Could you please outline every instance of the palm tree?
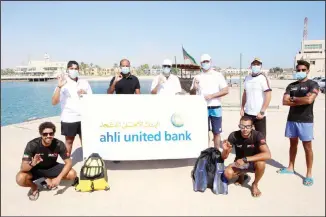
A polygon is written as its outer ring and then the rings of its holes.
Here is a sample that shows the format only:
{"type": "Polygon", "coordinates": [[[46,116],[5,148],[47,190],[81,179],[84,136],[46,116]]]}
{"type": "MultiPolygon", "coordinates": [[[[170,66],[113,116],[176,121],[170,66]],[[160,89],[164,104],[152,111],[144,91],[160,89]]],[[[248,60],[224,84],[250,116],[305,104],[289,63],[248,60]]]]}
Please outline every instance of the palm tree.
{"type": "Polygon", "coordinates": [[[82,73],[80,74],[85,75],[86,71],[85,73],[86,69],[86,64],[83,62],[81,62],[80,65],[80,70],[82,73]]]}
{"type": "Polygon", "coordinates": [[[97,70],[98,75],[102,76],[102,74],[101,67],[99,65],[95,65],[95,67],[97,70]]]}

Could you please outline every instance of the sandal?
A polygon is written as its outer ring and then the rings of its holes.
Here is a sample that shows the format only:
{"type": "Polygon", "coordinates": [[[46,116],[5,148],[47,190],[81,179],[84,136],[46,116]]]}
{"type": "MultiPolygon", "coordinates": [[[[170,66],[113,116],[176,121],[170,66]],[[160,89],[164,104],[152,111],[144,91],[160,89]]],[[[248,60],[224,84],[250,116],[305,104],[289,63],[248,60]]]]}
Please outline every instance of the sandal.
{"type": "Polygon", "coordinates": [[[307,177],[303,179],[303,185],[308,186],[312,186],[314,182],[313,178],[307,177]]]}
{"type": "Polygon", "coordinates": [[[236,180],[234,184],[237,186],[243,185],[249,178],[250,177],[246,174],[245,173],[243,180],[244,181],[240,184],[238,181],[240,177],[236,180]]]}
{"type": "Polygon", "coordinates": [[[279,169],[277,172],[277,173],[282,174],[294,174],[294,171],[288,170],[288,168],[281,168],[283,169],[279,169]]]}
{"type": "Polygon", "coordinates": [[[38,199],[39,195],[39,190],[37,189],[35,194],[33,194],[33,190],[31,188],[28,193],[28,196],[31,201],[36,201],[38,199]]]}

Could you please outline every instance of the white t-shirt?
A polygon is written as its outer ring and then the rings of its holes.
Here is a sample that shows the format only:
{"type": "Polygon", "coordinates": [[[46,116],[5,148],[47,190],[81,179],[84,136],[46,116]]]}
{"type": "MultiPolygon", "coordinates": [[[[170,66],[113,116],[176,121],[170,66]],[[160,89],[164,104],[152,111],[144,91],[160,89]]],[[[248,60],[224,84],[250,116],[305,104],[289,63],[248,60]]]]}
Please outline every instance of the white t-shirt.
{"type": "MultiPolygon", "coordinates": [[[[253,77],[249,74],[245,79],[244,84],[244,88],[246,92],[246,96],[245,113],[249,114],[250,115],[255,115],[255,116],[260,112],[265,99],[265,95],[264,92],[271,90],[270,81],[265,75],[261,74],[260,75],[253,77]]],[[[266,115],[266,110],[265,112],[265,117],[266,115]]]]}
{"type": "MultiPolygon", "coordinates": [[[[192,85],[190,89],[193,89],[195,80],[196,78],[199,82],[199,88],[196,93],[198,95],[205,96],[211,94],[213,94],[219,92],[224,88],[228,86],[223,74],[212,69],[211,70],[207,72],[203,72],[198,75],[195,76],[193,80],[192,85]]],[[[214,98],[212,99],[207,101],[207,106],[221,106],[221,103],[219,98],[214,98]]]]}
{"type": "Polygon", "coordinates": [[[77,92],[80,90],[83,90],[87,92],[87,94],[92,94],[92,90],[87,80],[82,80],[80,79],[76,82],[68,77],[66,78],[67,82],[61,89],[60,92],[61,115],[61,121],[63,122],[70,123],[77,122],[81,121],[80,106],[80,97],[77,92]]]}
{"type": "Polygon", "coordinates": [[[156,87],[159,82],[160,78],[166,79],[164,83],[160,85],[158,89],[157,94],[170,95],[174,95],[182,91],[180,82],[179,78],[175,75],[171,74],[170,75],[167,80],[163,75],[160,74],[153,79],[151,87],[151,92],[156,87]]]}

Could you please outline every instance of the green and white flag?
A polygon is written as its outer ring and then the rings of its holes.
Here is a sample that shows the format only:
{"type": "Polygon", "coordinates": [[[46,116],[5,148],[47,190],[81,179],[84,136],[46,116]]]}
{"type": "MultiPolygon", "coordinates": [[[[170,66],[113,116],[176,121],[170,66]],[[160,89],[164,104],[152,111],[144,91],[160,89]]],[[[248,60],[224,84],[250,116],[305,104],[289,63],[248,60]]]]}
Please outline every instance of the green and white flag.
{"type": "Polygon", "coordinates": [[[197,64],[194,58],[186,52],[184,48],[182,46],[184,60],[188,59],[189,61],[190,59],[191,64],[197,65],[197,64]]]}

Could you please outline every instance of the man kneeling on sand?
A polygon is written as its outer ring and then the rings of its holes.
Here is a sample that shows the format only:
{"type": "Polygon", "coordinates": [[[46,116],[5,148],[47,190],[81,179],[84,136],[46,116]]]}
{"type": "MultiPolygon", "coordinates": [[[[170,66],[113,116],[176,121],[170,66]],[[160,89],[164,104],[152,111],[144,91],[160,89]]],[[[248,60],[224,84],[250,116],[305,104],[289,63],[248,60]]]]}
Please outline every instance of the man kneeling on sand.
{"type": "Polygon", "coordinates": [[[56,128],[54,124],[50,122],[43,122],[39,127],[39,132],[41,137],[36,138],[27,143],[22,160],[21,168],[16,177],[17,184],[23,187],[31,187],[30,191],[28,192],[28,196],[30,200],[37,200],[39,196],[39,190],[37,185],[33,181],[37,180],[44,177],[46,185],[48,189],[55,189],[63,179],[66,180],[75,180],[76,176],[77,176],[76,171],[72,169],[72,163],[71,159],[67,155],[67,150],[64,143],[54,137],[55,132],[56,128]],[[58,154],[64,160],[64,165],[57,162],[58,154]]]}
{"type": "Polygon", "coordinates": [[[229,180],[238,177],[237,181],[234,183],[237,185],[242,185],[243,183],[249,177],[245,173],[251,172],[255,172],[255,179],[252,185],[251,191],[253,197],[258,197],[262,194],[258,188],[258,184],[264,173],[265,169],[265,161],[271,158],[271,154],[264,137],[262,133],[258,131],[253,130],[253,123],[251,117],[243,116],[240,120],[239,129],[241,130],[233,132],[229,135],[228,140],[223,141],[223,147],[222,158],[225,159],[227,158],[232,150],[232,147],[235,147],[236,156],[235,161],[226,168],[224,173],[225,177],[229,180]]]}

